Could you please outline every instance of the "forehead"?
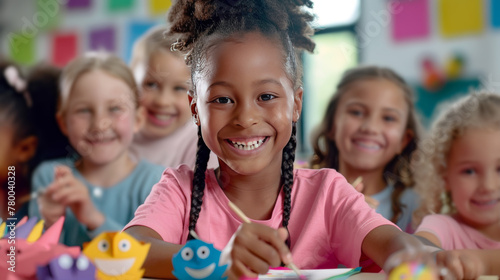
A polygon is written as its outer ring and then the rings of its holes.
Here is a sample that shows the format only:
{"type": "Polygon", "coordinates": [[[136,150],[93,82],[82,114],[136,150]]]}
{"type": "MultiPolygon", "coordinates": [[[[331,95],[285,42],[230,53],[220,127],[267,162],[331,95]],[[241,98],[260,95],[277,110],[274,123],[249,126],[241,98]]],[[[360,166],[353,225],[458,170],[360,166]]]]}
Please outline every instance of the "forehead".
{"type": "Polygon", "coordinates": [[[105,71],[99,70],[93,70],[82,74],[76,79],[70,94],[68,102],[73,102],[81,100],[98,100],[109,99],[126,101],[135,99],[134,92],[126,82],[119,78],[105,71]]]}
{"type": "Polygon", "coordinates": [[[209,50],[207,54],[207,65],[210,70],[208,74],[223,74],[234,71],[245,72],[242,70],[254,71],[253,75],[264,74],[282,75],[285,74],[284,62],[284,52],[278,40],[271,39],[257,32],[251,32],[236,37],[232,37],[223,42],[219,43],[209,50]]]}
{"type": "Polygon", "coordinates": [[[451,147],[448,159],[454,161],[476,160],[493,158],[494,159],[500,159],[500,129],[496,128],[488,128],[470,128],[465,130],[462,135],[459,136],[452,141],[451,147]]]}
{"type": "Polygon", "coordinates": [[[402,88],[401,88],[393,82],[383,78],[374,78],[372,79],[365,79],[352,82],[346,89],[345,93],[340,100],[340,104],[360,103],[369,107],[379,107],[402,110],[408,110],[408,103],[405,97],[405,93],[402,88]]]}

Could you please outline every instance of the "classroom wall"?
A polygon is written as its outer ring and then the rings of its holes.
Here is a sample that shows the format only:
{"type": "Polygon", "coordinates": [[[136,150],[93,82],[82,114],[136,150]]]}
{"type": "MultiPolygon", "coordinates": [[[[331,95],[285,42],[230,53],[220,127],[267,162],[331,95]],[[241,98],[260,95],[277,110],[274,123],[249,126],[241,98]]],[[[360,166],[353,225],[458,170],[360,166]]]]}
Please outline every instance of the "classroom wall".
{"type": "MultiPolygon", "coordinates": [[[[456,52],[463,54],[466,60],[464,77],[479,77],[483,79],[491,77],[489,84],[500,90],[500,28],[492,26],[494,20],[491,14],[494,7],[493,15],[498,17],[498,0],[479,0],[482,7],[482,20],[483,26],[482,31],[475,33],[467,33],[455,36],[445,37],[441,31],[439,4],[441,0],[428,0],[429,34],[419,38],[396,41],[392,34],[393,23],[391,19],[394,13],[405,9],[403,5],[396,10],[387,5],[392,1],[386,0],[362,0],[360,21],[356,29],[359,37],[360,63],[365,64],[374,64],[393,68],[411,82],[416,84],[421,78],[421,71],[420,64],[422,57],[430,55],[436,60],[436,64],[443,66],[450,55],[456,52]],[[496,6],[492,7],[493,1],[496,6]]],[[[418,2],[421,0],[404,0],[402,2],[418,2]]],[[[461,21],[469,21],[469,17],[463,17],[461,21]]],[[[456,2],[462,2],[465,0],[457,0],[456,2]]],[[[470,2],[479,2],[474,0],[470,2]]]]}
{"type": "Polygon", "coordinates": [[[5,0],[0,0],[0,54],[10,57],[13,55],[13,50],[19,49],[24,58],[20,59],[14,55],[17,62],[28,66],[42,60],[62,66],[72,57],[86,51],[104,49],[115,53],[128,62],[133,41],[152,25],[165,22],[166,9],[171,5],[169,0],[149,0],[145,1],[127,0],[37,0],[33,1],[5,0]],[[72,42],[76,42],[74,52],[72,42]],[[62,48],[55,50],[57,44],[62,48]]]}

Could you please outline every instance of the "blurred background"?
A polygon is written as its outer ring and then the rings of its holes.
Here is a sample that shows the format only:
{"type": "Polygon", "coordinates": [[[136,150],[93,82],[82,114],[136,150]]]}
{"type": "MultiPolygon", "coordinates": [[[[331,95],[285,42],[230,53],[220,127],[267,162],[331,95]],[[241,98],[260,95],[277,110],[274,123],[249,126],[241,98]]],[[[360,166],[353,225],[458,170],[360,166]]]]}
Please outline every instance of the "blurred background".
{"type": "MultiPolygon", "coordinates": [[[[444,101],[466,94],[471,90],[483,88],[494,91],[500,91],[500,0],[314,0],[315,6],[313,11],[317,16],[315,23],[317,48],[314,54],[304,54],[304,110],[299,126],[298,158],[307,158],[312,154],[309,139],[311,132],[323,117],[325,106],[333,93],[340,76],[346,69],[358,65],[375,65],[389,67],[403,76],[416,91],[418,108],[424,125],[428,126],[436,112],[436,108],[444,101]]],[[[152,26],[164,23],[166,12],[172,3],[168,0],[0,0],[0,56],[13,60],[27,69],[40,62],[45,62],[62,67],[77,55],[90,50],[106,50],[117,54],[129,63],[133,42],[152,26]]]]}

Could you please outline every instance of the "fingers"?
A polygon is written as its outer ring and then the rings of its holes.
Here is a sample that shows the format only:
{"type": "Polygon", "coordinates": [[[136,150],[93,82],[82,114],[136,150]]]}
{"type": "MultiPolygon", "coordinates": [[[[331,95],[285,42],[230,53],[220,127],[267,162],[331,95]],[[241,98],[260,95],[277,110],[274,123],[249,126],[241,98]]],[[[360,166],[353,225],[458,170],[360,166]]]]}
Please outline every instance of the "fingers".
{"type": "Polygon", "coordinates": [[[282,260],[286,264],[291,263],[291,255],[289,250],[284,241],[288,235],[285,229],[276,230],[266,226],[255,223],[250,224],[242,224],[235,237],[231,254],[234,266],[234,270],[238,273],[249,276],[255,273],[260,274],[264,274],[268,271],[269,267],[276,267],[280,265],[282,260]],[[242,263],[241,267],[236,264],[242,263]]]}
{"type": "Polygon", "coordinates": [[[355,191],[362,192],[364,188],[364,186],[363,182],[360,182],[355,185],[354,184],[355,182],[356,184],[356,181],[353,183],[353,187],[357,190],[355,191]]]}
{"type": "Polygon", "coordinates": [[[445,279],[464,279],[464,275],[462,266],[460,261],[458,257],[454,252],[450,251],[439,252],[436,256],[436,260],[438,267],[446,268],[440,271],[441,276],[445,279]]]}

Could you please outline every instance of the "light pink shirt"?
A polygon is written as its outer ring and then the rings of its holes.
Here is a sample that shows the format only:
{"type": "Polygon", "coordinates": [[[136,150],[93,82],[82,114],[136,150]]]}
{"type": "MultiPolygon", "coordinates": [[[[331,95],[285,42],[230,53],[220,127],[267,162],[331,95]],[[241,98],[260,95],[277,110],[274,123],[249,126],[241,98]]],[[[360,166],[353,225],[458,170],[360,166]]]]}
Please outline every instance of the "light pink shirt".
{"type": "MultiPolygon", "coordinates": [[[[167,167],[171,167],[175,168],[182,164],[188,165],[193,170],[195,165],[198,138],[197,133],[197,126],[189,120],[185,125],[179,128],[170,135],[157,139],[150,139],[139,132],[135,135],[131,148],[132,154],[139,159],[145,159],[153,163],[167,167]]],[[[208,168],[216,168],[218,165],[217,157],[212,152],[208,164],[208,168]]]]}
{"type": "MultiPolygon", "coordinates": [[[[363,195],[350,186],[343,176],[331,169],[312,170],[308,169],[297,169],[294,173],[294,183],[292,189],[292,209],[288,227],[291,240],[291,251],[296,265],[301,268],[337,268],[340,263],[350,268],[359,266],[362,241],[371,230],[382,225],[395,225],[377,213],[366,204],[363,195]]],[[[159,183],[154,186],[145,203],[138,208],[133,219],[125,228],[138,225],[149,227],[158,233],[164,241],[176,244],[183,244],[187,241],[190,207],[190,201],[193,172],[184,165],[177,169],[166,169],[159,183]]],[[[206,171],[206,185],[202,207],[195,230],[202,240],[212,243],[221,251],[242,222],[239,218],[228,206],[228,199],[218,184],[213,170],[206,171]]],[[[281,227],[283,209],[283,193],[280,193],[270,220],[251,221],[275,228],[281,227]]],[[[374,265],[370,260],[365,266],[374,265]]]]}
{"type": "Polygon", "coordinates": [[[436,236],[441,243],[441,247],[446,250],[465,249],[500,249],[500,242],[491,239],[475,229],[465,224],[459,222],[455,219],[448,215],[435,214],[426,216],[415,232],[428,232],[436,236]]]}

